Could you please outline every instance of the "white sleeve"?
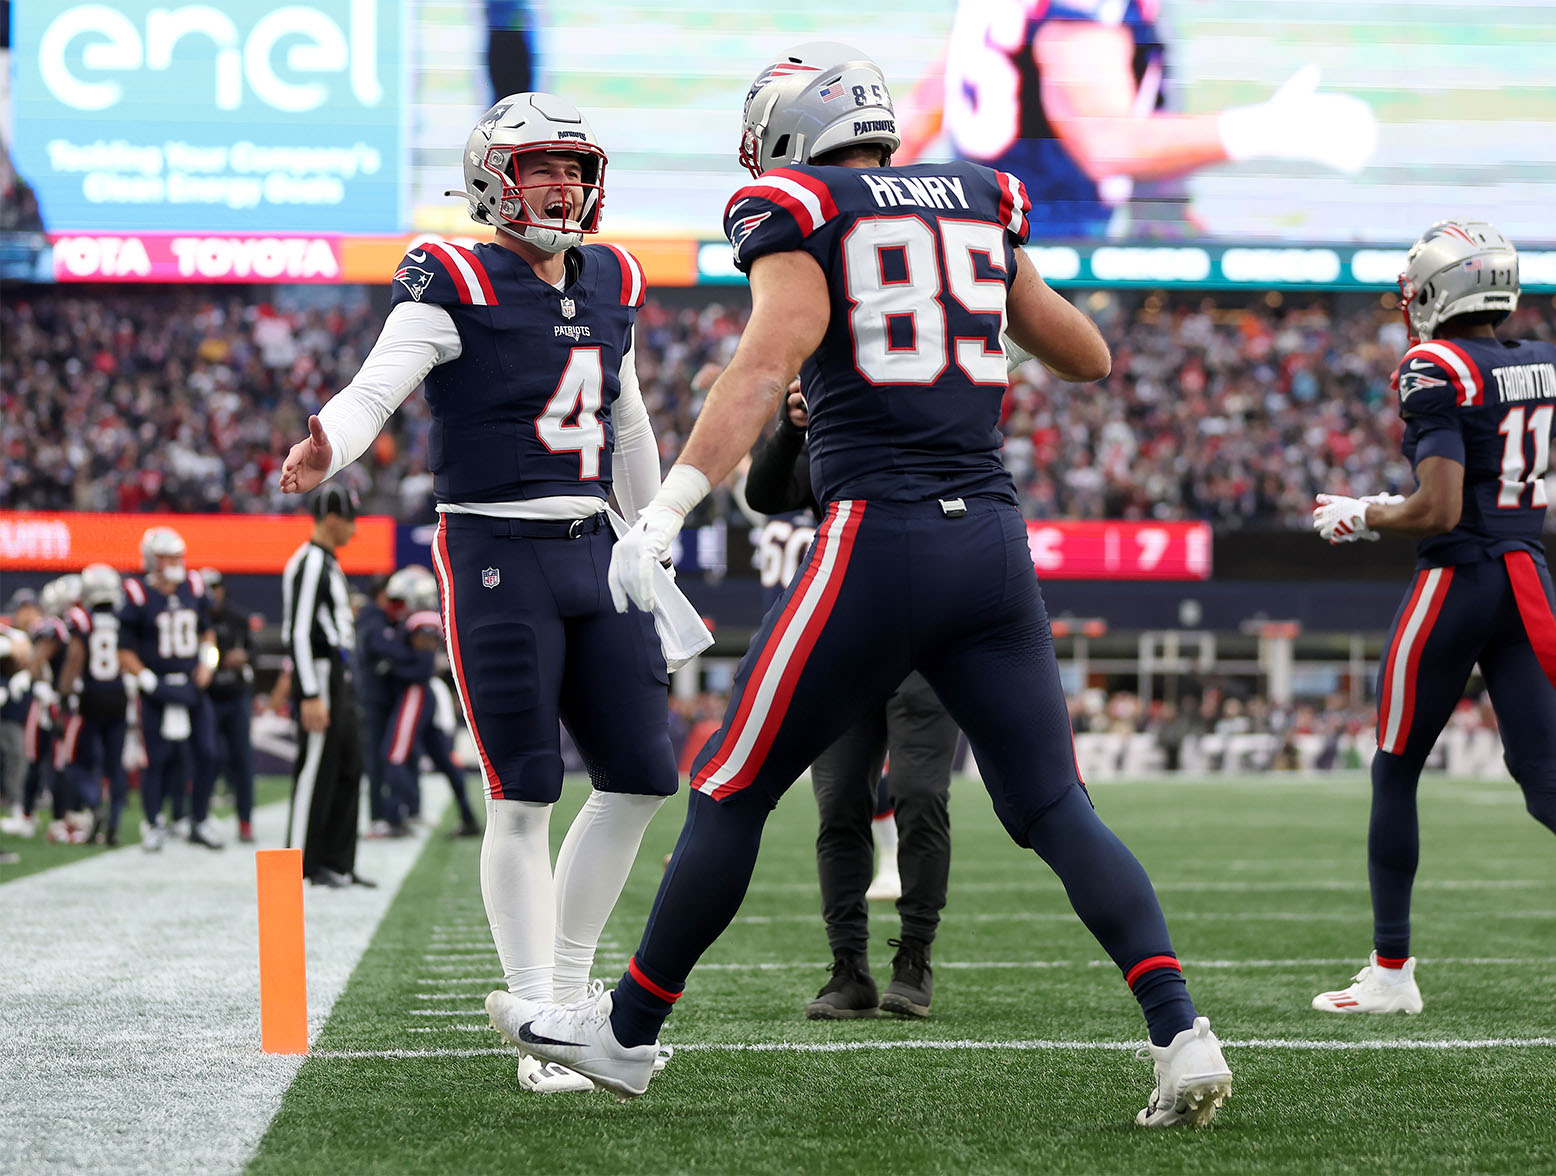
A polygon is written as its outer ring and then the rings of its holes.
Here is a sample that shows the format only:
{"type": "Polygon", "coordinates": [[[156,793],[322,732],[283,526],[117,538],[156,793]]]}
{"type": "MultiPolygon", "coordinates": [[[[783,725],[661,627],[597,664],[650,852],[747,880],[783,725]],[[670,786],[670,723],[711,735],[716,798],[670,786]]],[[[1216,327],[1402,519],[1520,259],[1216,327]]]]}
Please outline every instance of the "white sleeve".
{"type": "Polygon", "coordinates": [[[660,486],[660,466],[658,449],[650,418],[643,399],[635,367],[635,328],[633,345],[623,358],[620,371],[620,393],[612,408],[615,430],[615,442],[612,463],[613,489],[622,515],[629,524],[635,522],[638,514],[653,498],[660,486]]]}
{"type": "Polygon", "coordinates": [[[334,454],[326,477],[334,475],[366,451],[387,420],[436,365],[458,358],[463,348],[458,331],[449,313],[441,306],[404,301],[391,309],[376,343],[351,382],[327,402],[318,414],[334,454]]]}

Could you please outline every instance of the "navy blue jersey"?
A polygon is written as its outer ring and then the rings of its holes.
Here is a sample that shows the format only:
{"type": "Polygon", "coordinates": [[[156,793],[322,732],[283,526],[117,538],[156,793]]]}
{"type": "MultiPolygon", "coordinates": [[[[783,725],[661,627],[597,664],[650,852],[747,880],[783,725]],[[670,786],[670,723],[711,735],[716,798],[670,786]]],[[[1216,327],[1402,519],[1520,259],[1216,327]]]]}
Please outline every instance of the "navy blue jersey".
{"type": "Polygon", "coordinates": [[[1042,76],[1033,44],[1044,26],[1058,22],[1077,22],[1121,29],[1131,40],[1136,114],[1164,106],[1165,50],[1157,24],[1159,0],[1048,0],[1042,3],[990,4],[983,0],[964,0],[957,12],[947,52],[944,121],[958,155],[1011,173],[1025,181],[1037,211],[1035,217],[1047,237],[1097,236],[1106,229],[1112,206],[1134,192],[1127,179],[1112,192],[1086,173],[1056,135],[1043,107],[1042,76]]]}
{"type": "Polygon", "coordinates": [[[1450,533],[1426,538],[1418,544],[1419,567],[1436,567],[1466,563],[1522,550],[1544,563],[1542,534],[1547,504],[1546,483],[1556,406],[1556,345],[1545,342],[1469,338],[1418,343],[1407,352],[1397,372],[1400,412],[1407,425],[1402,449],[1413,468],[1426,457],[1441,456],[1465,466],[1463,507],[1459,523],[1450,533]]]}
{"type": "Polygon", "coordinates": [[[619,372],[631,345],[633,324],[646,290],[637,260],[615,246],[591,245],[568,251],[568,281],[560,291],[537,276],[527,261],[494,243],[468,248],[428,240],[406,254],[392,282],[391,304],[413,301],[443,306],[456,324],[463,348],[459,358],[433,368],[425,382],[431,414],[428,461],[438,502],[498,502],[580,494],[608,498],[615,429],[611,409],[620,392],[619,372]]]}
{"type": "Polygon", "coordinates": [[[1015,274],[1015,249],[1026,241],[1028,202],[1019,180],[965,161],[872,169],[802,166],[771,170],[735,194],[725,212],[725,229],[743,271],[765,254],[803,249],[819,262],[830,288],[831,318],[825,338],[800,371],[810,413],[808,439],[812,490],[819,504],[841,499],[912,501],[980,495],[1016,502],[1014,484],[1000,461],[999,413],[1008,382],[1001,339],[1008,291],[1015,274]]]}
{"type": "Polygon", "coordinates": [[[44,616],[32,627],[30,638],[36,650],[47,645],[48,650],[47,663],[51,681],[57,685],[60,681],[69,644],[70,636],[65,620],[57,617],[44,616]]]}
{"type": "Polygon", "coordinates": [[[179,583],[171,594],[166,594],[137,579],[127,578],[124,582],[126,601],[119,615],[121,648],[137,653],[145,666],[159,676],[174,673],[192,675],[198,663],[200,637],[209,627],[209,600],[197,578],[192,576],[179,583]]]}
{"type": "Polygon", "coordinates": [[[121,702],[126,696],[119,656],[120,620],[111,607],[104,605],[88,611],[78,606],[71,609],[66,620],[71,639],[82,641],[85,655],[81,675],[81,693],[99,700],[121,702]]]}

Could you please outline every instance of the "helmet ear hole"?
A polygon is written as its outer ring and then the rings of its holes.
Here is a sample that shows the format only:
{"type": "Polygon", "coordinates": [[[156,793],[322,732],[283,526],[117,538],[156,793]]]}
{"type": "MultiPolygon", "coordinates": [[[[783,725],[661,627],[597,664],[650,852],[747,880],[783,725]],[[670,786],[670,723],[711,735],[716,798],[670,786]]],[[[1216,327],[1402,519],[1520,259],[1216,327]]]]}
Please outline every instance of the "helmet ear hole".
{"type": "Polygon", "coordinates": [[[788,151],[790,135],[784,134],[777,139],[772,148],[772,156],[776,159],[784,157],[788,151]]]}

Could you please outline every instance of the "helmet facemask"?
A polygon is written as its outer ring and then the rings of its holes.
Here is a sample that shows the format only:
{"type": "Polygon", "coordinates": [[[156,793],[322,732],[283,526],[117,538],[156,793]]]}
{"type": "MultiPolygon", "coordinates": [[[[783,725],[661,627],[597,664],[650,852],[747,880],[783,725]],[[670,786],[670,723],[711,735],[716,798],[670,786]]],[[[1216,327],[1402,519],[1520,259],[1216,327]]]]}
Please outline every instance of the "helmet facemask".
{"type": "Polygon", "coordinates": [[[581,244],[584,235],[598,232],[603,195],[603,180],[606,158],[595,145],[562,141],[554,144],[513,146],[494,144],[487,148],[482,169],[498,178],[500,190],[496,202],[497,227],[549,253],[559,253],[581,244]],[[521,182],[525,158],[538,154],[567,157],[578,161],[581,174],[577,181],[550,178],[528,183],[521,182]]]}

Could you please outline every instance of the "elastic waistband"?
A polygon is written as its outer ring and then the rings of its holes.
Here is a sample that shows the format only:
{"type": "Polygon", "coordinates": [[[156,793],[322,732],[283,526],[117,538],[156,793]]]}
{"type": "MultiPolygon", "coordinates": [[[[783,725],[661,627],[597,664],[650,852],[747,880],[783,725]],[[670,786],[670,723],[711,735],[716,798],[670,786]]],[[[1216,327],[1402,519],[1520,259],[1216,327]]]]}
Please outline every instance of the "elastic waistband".
{"type": "Polygon", "coordinates": [[[913,518],[934,518],[955,519],[974,514],[984,514],[1001,511],[1016,511],[1016,507],[1005,500],[986,496],[955,496],[942,499],[930,499],[918,501],[897,501],[878,499],[834,500],[827,504],[827,514],[842,501],[864,508],[867,515],[913,518]]]}

